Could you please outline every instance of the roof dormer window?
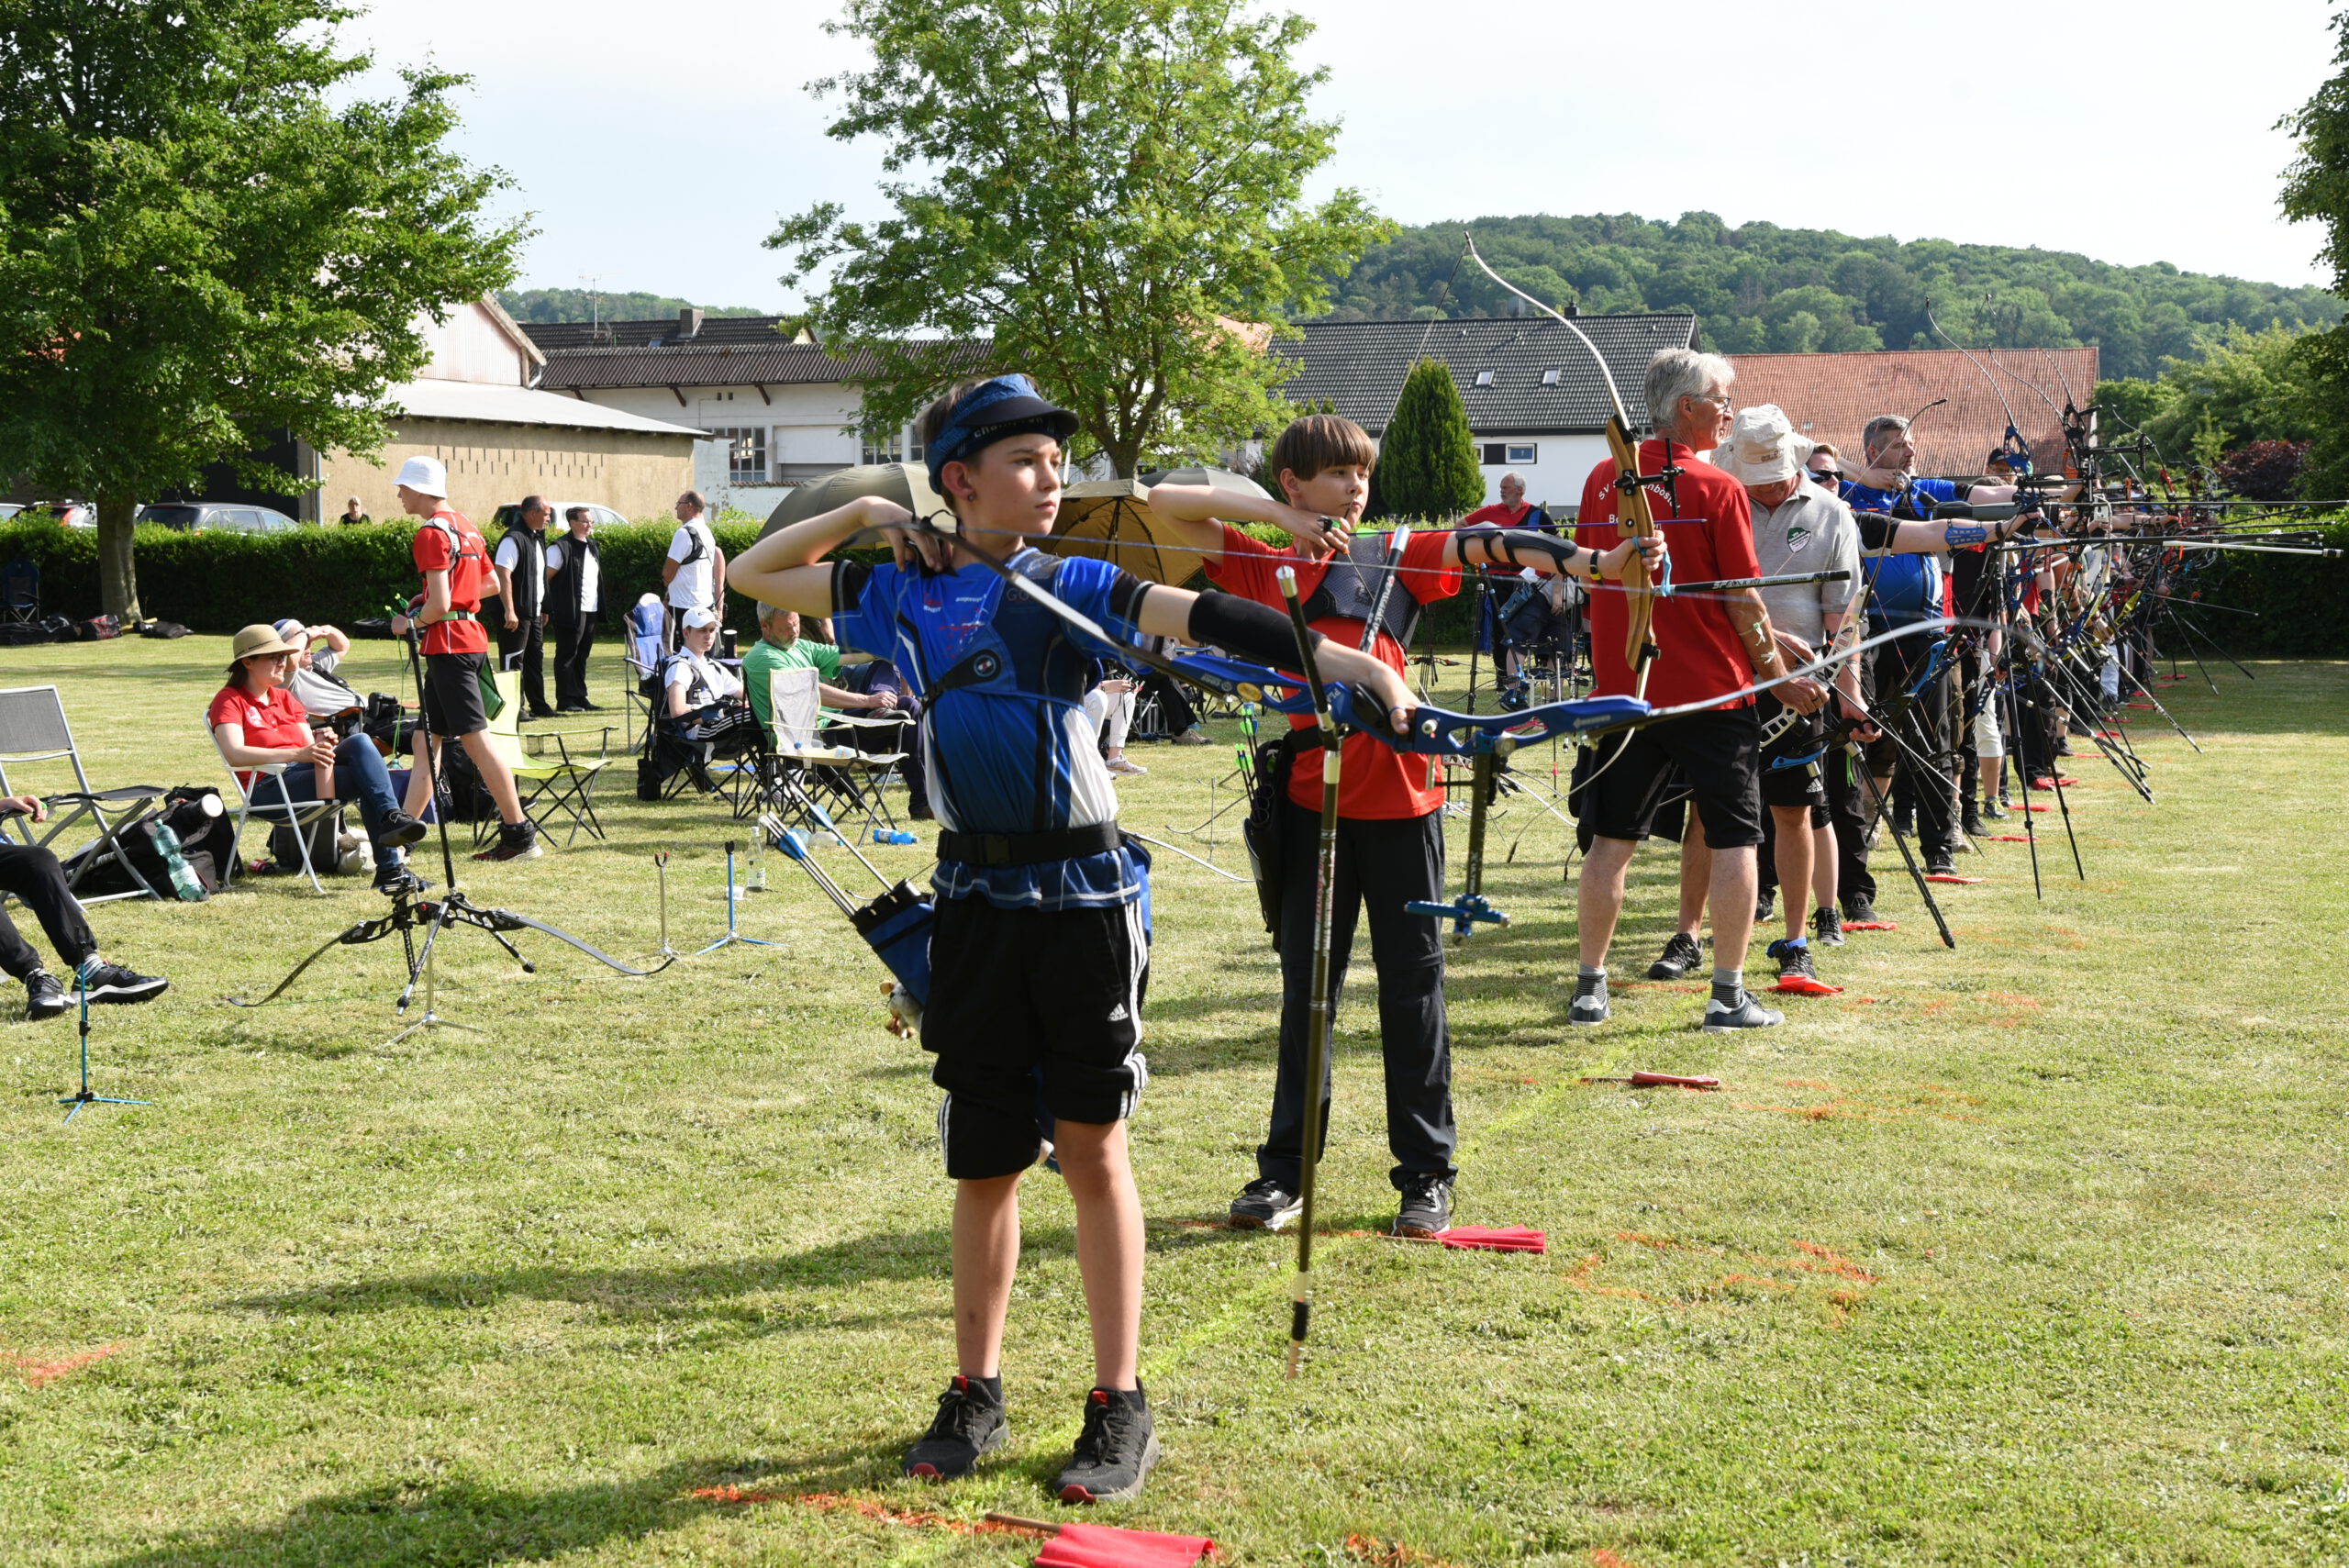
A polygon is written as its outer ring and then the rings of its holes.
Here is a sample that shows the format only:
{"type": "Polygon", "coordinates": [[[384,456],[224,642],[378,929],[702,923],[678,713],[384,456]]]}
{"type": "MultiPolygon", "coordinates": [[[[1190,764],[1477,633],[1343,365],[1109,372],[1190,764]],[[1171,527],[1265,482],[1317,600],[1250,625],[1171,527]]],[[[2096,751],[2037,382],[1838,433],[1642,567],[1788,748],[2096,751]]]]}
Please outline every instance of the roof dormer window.
{"type": "Polygon", "coordinates": [[[1542,372],[1541,384],[1544,386],[1554,386],[1559,384],[1561,373],[1558,368],[1547,368],[1542,372]]]}
{"type": "Polygon", "coordinates": [[[1474,384],[1477,387],[1488,387],[1493,384],[1495,373],[1489,369],[1483,369],[1475,372],[1474,384]]]}

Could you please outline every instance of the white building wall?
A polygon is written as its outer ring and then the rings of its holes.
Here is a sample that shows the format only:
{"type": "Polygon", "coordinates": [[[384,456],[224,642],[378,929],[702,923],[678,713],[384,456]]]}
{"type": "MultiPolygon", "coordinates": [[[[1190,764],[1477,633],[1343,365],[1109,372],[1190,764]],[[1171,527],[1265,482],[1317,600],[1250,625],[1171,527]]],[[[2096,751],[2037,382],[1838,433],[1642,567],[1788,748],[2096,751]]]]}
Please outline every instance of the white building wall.
{"type": "Polygon", "coordinates": [[[853,430],[862,402],[853,389],[838,384],[819,384],[757,387],[681,387],[683,401],[666,387],[585,390],[586,401],[707,430],[746,430],[757,432],[758,478],[734,479],[723,448],[707,444],[697,449],[696,484],[718,510],[730,506],[763,519],[799,484],[860,462],[865,454],[863,442],[853,430]]]}
{"type": "Polygon", "coordinates": [[[536,368],[525,350],[491,315],[484,306],[477,302],[455,309],[447,323],[434,323],[428,316],[417,322],[432,356],[418,379],[466,382],[485,384],[527,385],[536,368]]]}
{"type": "Polygon", "coordinates": [[[1504,474],[1514,472],[1525,482],[1527,499],[1544,507],[1554,517],[1564,517],[1578,508],[1584,483],[1593,468],[1609,455],[1604,435],[1519,434],[1480,431],[1474,434],[1482,459],[1485,446],[1532,447],[1536,457],[1532,462],[1480,463],[1487,505],[1499,500],[1499,482],[1504,474]]]}

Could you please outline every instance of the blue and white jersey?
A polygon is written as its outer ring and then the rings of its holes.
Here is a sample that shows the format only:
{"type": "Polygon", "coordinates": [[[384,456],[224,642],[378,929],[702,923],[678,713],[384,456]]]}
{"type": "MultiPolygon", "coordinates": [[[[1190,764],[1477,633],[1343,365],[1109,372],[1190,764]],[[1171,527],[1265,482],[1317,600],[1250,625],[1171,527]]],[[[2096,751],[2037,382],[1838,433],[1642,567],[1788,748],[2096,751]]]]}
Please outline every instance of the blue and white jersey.
{"type": "MultiPolygon", "coordinates": [[[[1097,658],[1116,658],[1119,651],[1085,635],[980,564],[933,575],[885,564],[868,568],[845,563],[835,572],[835,629],[841,642],[893,662],[923,701],[918,735],[933,807],[942,827],[960,832],[1014,835],[1042,833],[1115,821],[1118,799],[1083,701],[1097,658]]],[[[991,866],[941,859],[932,882],[940,898],[984,897],[999,907],[1046,910],[1120,906],[1146,899],[1147,857],[1130,846],[1038,865],[991,866]]],[[[1083,558],[1053,558],[1030,548],[1006,562],[1117,637],[1139,638],[1130,617],[1147,584],[1107,562],[1083,558]]]]}
{"type": "MultiPolygon", "coordinates": [[[[1937,617],[1942,613],[1942,570],[1938,557],[1925,554],[1868,552],[1865,569],[1872,590],[1867,612],[1874,621],[1902,625],[1937,617]]],[[[1961,498],[1955,483],[1941,479],[1911,478],[1907,488],[1908,509],[1929,518],[1935,505],[1961,498]]],[[[1904,495],[1899,491],[1884,490],[1847,482],[1841,486],[1842,496],[1854,511],[1891,514],[1904,495]]]]}

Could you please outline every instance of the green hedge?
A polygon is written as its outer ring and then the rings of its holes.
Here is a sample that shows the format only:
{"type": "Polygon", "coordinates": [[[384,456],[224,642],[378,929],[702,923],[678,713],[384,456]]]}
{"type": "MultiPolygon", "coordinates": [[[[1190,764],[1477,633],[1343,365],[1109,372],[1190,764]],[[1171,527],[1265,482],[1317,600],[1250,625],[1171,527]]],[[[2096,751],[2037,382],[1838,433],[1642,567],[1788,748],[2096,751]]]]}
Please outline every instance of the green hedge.
{"type": "MultiPolygon", "coordinates": [[[[216,530],[191,533],[148,526],[138,530],[136,546],[140,602],[144,613],[206,632],[231,633],[246,625],[293,616],[345,626],[383,613],[387,604],[413,594],[418,583],[408,554],[412,529],[389,523],[355,527],[305,528],[290,533],[261,535],[216,530]]],[[[0,524],[0,563],[25,557],[40,568],[42,609],[81,620],[101,609],[95,529],[64,529],[51,524],[0,524]]],[[[598,529],[607,623],[613,625],[637,594],[662,590],[660,569],[675,525],[647,523],[598,529]]],[[[713,530],[729,559],[756,539],[759,524],[721,522],[713,530]]],[[[755,610],[748,600],[730,595],[726,622],[744,637],[755,637],[755,610]]]]}
{"type": "MultiPolygon", "coordinates": [[[[2193,622],[2225,651],[2240,655],[2332,658],[2349,657],[2349,554],[2339,560],[2225,551],[2218,562],[2185,589],[2213,604],[2256,611],[2257,620],[2228,613],[2193,616],[2193,622]]],[[[2349,552],[2349,521],[2332,521],[2323,526],[2323,543],[2349,552]]],[[[2163,644],[2183,657],[2191,639],[2172,637],[2163,644]]]]}

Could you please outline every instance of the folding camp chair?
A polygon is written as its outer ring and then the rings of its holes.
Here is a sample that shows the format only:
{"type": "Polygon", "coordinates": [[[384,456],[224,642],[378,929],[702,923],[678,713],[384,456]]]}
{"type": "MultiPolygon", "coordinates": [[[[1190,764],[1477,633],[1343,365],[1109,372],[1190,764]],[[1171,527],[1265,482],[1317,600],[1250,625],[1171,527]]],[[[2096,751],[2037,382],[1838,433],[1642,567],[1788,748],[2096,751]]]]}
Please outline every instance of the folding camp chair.
{"type": "Polygon", "coordinates": [[[774,670],[770,677],[770,708],[774,731],[772,739],[778,765],[794,775],[818,797],[829,796],[843,812],[862,813],[867,828],[896,830],[897,824],[887,805],[885,791],[907,754],[904,751],[868,752],[851,745],[827,744],[819,730],[896,731],[900,736],[910,720],[903,715],[876,718],[847,714],[824,715],[819,705],[818,672],[812,668],[774,670]]]}
{"type": "MultiPolygon", "coordinates": [[[[68,886],[76,886],[96,866],[119,856],[118,834],[153,809],[165,794],[164,786],[141,784],[100,791],[92,790],[55,685],[0,690],[0,795],[22,793],[9,779],[7,767],[69,760],[77,788],[45,795],[55,815],[38,838],[29,817],[13,818],[25,843],[50,846],[74,825],[88,820],[97,831],[89,843],[59,859],[74,862],[68,886]]],[[[155,896],[140,876],[132,875],[133,885],[141,891],[107,896],[155,896]]]]}
{"type": "Polygon", "coordinates": [[[256,802],[254,796],[266,780],[281,779],[289,765],[282,763],[243,768],[229,762],[210,725],[206,726],[206,734],[228,772],[239,803],[227,864],[220,870],[223,889],[233,884],[241,858],[241,836],[249,817],[259,817],[269,826],[289,826],[297,845],[302,869],[317,893],[325,893],[310,854],[311,828],[347,803],[336,797],[297,802],[279,797],[256,802]],[[242,774],[253,774],[249,784],[242,774]]]}
{"type": "Polygon", "coordinates": [[[663,645],[664,613],[659,597],[648,593],[628,610],[623,619],[623,659],[631,677],[629,690],[631,711],[640,716],[641,728],[630,733],[629,751],[642,752],[652,745],[655,722],[662,710],[662,695],[659,685],[660,666],[667,651],[663,645]]]}
{"type": "Polygon", "coordinates": [[[30,623],[39,618],[39,595],[40,574],[39,566],[28,559],[21,557],[10,561],[0,573],[0,623],[12,624],[30,623]]]}
{"type": "MultiPolygon", "coordinates": [[[[486,730],[490,748],[509,768],[522,795],[520,804],[524,814],[548,832],[550,819],[567,815],[572,826],[564,845],[569,848],[583,828],[598,840],[607,837],[595,813],[592,797],[596,784],[612,761],[600,751],[595,758],[572,756],[563,731],[533,731],[532,741],[553,740],[557,754],[552,758],[526,751],[519,730],[522,706],[519,672],[500,670],[493,677],[503,705],[486,730]]],[[[476,823],[476,842],[487,835],[489,823],[476,823]]]]}

